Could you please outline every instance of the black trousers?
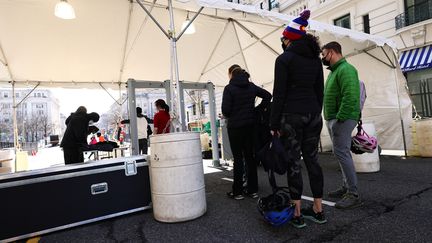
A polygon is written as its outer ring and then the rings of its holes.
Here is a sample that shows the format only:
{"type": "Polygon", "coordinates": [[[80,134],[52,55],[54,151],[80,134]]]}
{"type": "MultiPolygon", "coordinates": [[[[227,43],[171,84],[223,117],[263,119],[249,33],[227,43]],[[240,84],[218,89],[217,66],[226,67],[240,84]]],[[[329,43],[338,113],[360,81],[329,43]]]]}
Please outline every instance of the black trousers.
{"type": "Polygon", "coordinates": [[[64,154],[64,158],[65,164],[69,164],[80,163],[84,162],[84,157],[82,149],[78,147],[72,148],[68,148],[64,147],[63,150],[64,154]]]}
{"type": "Polygon", "coordinates": [[[233,155],[234,159],[234,182],[232,188],[234,195],[242,194],[243,188],[243,175],[245,171],[245,164],[247,168],[247,179],[248,177],[247,189],[249,193],[254,193],[258,191],[257,166],[256,160],[253,155],[254,131],[254,125],[237,128],[228,128],[228,134],[233,155]]]}
{"type": "Polygon", "coordinates": [[[148,141],[145,137],[144,139],[140,139],[138,140],[139,144],[139,153],[142,154],[147,154],[148,150],[148,141]]]}
{"type": "Polygon", "coordinates": [[[294,163],[290,167],[287,174],[290,193],[293,200],[300,200],[303,190],[303,183],[301,169],[301,155],[303,157],[308,173],[312,193],[314,198],[322,198],[323,194],[323,182],[324,184],[322,169],[318,162],[318,145],[323,124],[321,114],[283,114],[281,122],[281,140],[285,147],[294,159],[294,163]]]}

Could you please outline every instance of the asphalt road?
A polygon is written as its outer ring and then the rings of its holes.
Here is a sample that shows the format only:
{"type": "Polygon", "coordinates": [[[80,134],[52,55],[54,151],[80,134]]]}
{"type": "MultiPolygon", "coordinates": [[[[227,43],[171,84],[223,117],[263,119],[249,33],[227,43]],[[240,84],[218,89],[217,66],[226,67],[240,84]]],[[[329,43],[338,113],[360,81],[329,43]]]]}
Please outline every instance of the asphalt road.
{"type": "MultiPolygon", "coordinates": [[[[153,218],[151,210],[62,231],[43,236],[39,242],[285,242],[289,241],[300,242],[432,242],[432,159],[424,159],[416,158],[404,159],[397,157],[381,156],[381,171],[377,173],[359,174],[359,190],[364,201],[364,207],[351,210],[339,210],[329,206],[323,207],[329,222],[323,225],[318,225],[307,221],[308,226],[303,229],[296,229],[289,225],[285,225],[281,227],[273,227],[266,223],[256,209],[256,199],[247,199],[240,201],[235,201],[226,197],[225,193],[231,189],[231,182],[223,178],[232,178],[232,172],[227,170],[205,175],[208,211],[204,216],[190,222],[171,224],[157,222],[153,218]]],[[[320,162],[324,170],[325,182],[325,191],[331,190],[339,186],[341,176],[334,158],[328,154],[320,154],[320,162]]],[[[266,173],[260,168],[259,176],[260,182],[260,195],[267,195],[270,191],[266,173]]],[[[304,174],[305,186],[305,196],[311,196],[306,174],[304,174]]],[[[278,177],[278,183],[282,185],[286,184],[286,177],[278,177]]]]}

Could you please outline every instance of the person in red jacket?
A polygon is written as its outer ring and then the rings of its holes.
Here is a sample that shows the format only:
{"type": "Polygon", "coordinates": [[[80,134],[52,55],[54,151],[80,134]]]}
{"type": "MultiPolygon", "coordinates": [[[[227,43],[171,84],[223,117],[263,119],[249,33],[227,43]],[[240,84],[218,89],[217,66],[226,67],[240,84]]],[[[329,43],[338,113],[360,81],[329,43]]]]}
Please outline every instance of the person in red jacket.
{"type": "Polygon", "coordinates": [[[170,120],[169,107],[165,102],[165,101],[161,99],[157,99],[155,103],[156,108],[158,112],[155,114],[154,119],[154,133],[157,134],[169,133],[170,131],[170,126],[169,122],[170,120]]]}

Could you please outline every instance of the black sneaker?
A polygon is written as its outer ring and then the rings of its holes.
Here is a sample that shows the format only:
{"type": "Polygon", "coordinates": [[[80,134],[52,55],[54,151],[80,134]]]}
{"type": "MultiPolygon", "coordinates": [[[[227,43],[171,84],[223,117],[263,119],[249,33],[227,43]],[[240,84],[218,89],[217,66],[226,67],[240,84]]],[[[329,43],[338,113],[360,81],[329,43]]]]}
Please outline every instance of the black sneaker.
{"type": "Polygon", "coordinates": [[[341,187],[337,189],[337,190],[329,192],[328,195],[331,198],[342,198],[347,192],[347,188],[345,187],[341,187]]]}
{"type": "Polygon", "coordinates": [[[346,193],[342,199],[335,204],[335,207],[339,209],[351,209],[359,207],[363,204],[359,196],[355,194],[351,193],[346,193]]]}
{"type": "Polygon", "coordinates": [[[254,192],[256,193],[247,193],[246,191],[245,195],[249,197],[254,199],[257,198],[258,198],[258,193],[254,192]]]}
{"type": "Polygon", "coordinates": [[[229,192],[228,191],[227,196],[235,200],[243,200],[244,198],[244,196],[240,194],[234,195],[234,194],[233,192],[229,192]]]}
{"type": "Polygon", "coordinates": [[[307,226],[305,222],[304,223],[304,219],[303,216],[296,216],[298,217],[293,217],[289,223],[296,228],[300,229],[305,227],[307,226]]]}
{"type": "Polygon", "coordinates": [[[307,208],[301,210],[301,212],[304,217],[305,218],[319,224],[323,224],[327,222],[325,215],[323,211],[318,213],[315,213],[314,209],[313,211],[313,206],[311,206],[307,208]]]}

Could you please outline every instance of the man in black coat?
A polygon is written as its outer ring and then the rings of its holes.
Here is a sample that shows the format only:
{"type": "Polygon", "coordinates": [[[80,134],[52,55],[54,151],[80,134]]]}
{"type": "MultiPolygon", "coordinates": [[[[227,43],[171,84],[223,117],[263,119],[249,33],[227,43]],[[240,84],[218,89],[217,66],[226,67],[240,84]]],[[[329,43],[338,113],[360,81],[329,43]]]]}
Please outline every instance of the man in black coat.
{"type": "Polygon", "coordinates": [[[70,164],[84,162],[84,158],[82,148],[87,145],[87,137],[89,133],[89,121],[97,122],[99,119],[99,115],[94,112],[87,115],[85,107],[80,106],[76,112],[71,114],[66,120],[67,127],[60,145],[63,148],[65,164],[70,164]]]}

